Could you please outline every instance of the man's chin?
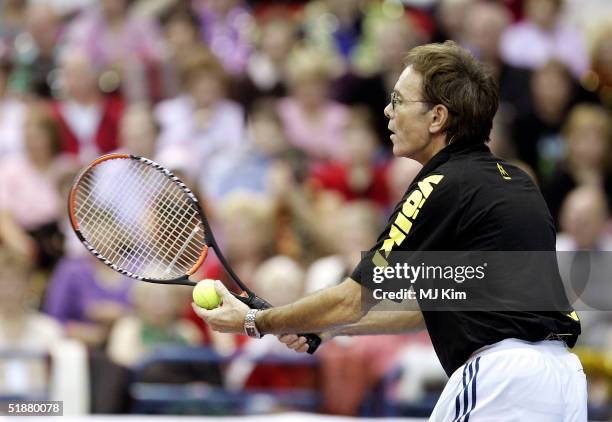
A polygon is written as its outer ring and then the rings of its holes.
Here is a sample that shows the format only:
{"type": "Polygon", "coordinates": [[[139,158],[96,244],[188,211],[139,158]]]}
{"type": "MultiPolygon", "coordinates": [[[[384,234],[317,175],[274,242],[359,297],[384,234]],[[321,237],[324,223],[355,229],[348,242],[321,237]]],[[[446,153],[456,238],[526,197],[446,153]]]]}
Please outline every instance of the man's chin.
{"type": "Polygon", "coordinates": [[[410,158],[411,154],[412,155],[410,151],[407,151],[399,146],[395,142],[393,145],[392,152],[395,157],[405,157],[410,158]]]}

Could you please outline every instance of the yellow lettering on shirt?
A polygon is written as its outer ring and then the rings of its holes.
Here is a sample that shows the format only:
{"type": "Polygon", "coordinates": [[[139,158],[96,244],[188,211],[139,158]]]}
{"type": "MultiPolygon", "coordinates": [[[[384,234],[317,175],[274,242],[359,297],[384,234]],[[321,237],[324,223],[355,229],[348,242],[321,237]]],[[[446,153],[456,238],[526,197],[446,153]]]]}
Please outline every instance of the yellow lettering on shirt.
{"type": "Polygon", "coordinates": [[[416,189],[412,191],[404,203],[389,231],[388,238],[384,241],[382,246],[372,259],[373,263],[377,266],[385,266],[389,263],[386,259],[395,246],[400,246],[410,232],[414,221],[422,208],[426,200],[430,195],[434,188],[445,177],[442,175],[433,175],[427,177],[418,183],[416,189]],[[379,252],[384,251],[384,256],[379,252]]]}

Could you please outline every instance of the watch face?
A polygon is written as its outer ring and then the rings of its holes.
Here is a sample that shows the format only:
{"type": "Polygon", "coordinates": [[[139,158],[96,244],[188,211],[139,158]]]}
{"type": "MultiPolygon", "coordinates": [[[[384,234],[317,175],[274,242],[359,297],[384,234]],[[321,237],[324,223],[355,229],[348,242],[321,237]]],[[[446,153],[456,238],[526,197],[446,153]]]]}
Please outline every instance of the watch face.
{"type": "Polygon", "coordinates": [[[244,323],[245,333],[250,337],[257,338],[261,337],[260,333],[257,328],[255,322],[255,318],[257,310],[249,310],[245,317],[245,325],[244,323]]]}

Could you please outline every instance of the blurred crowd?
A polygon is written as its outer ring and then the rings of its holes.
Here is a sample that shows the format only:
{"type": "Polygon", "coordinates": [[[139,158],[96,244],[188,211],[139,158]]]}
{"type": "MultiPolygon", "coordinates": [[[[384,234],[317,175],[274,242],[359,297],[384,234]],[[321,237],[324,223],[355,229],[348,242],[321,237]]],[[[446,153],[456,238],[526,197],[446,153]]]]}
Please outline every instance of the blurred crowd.
{"type": "MultiPolygon", "coordinates": [[[[259,341],[211,332],[191,311],[190,288],[145,284],[120,276],[87,254],[70,229],[66,209],[66,195],[78,170],[100,154],[119,151],[151,158],[173,171],[202,198],[222,248],[235,271],[258,293],[277,306],[342,281],[374,242],[391,210],[420,169],[418,162],[393,157],[383,110],[403,65],[403,55],[414,45],[453,39],[471,51],[490,68],[499,82],[501,103],[489,144],[494,153],[525,170],[541,188],[557,226],[559,250],[612,250],[610,215],[612,193],[612,3],[606,0],[319,0],[313,1],[175,0],[0,0],[0,396],[39,395],[54,389],[69,392],[75,412],[128,412],[129,384],[139,363],[160,345],[203,346],[236,359],[198,371],[160,370],[146,376],[158,382],[206,382],[226,388],[308,388],[322,395],[320,410],[333,414],[359,415],[369,394],[393,368],[402,368],[402,376],[391,393],[398,402],[412,404],[422,401],[432,385],[443,385],[445,377],[425,334],[333,339],[317,353],[317,365],[289,371],[257,363],[265,356],[294,357],[272,337],[259,341]],[[31,351],[52,356],[36,360],[31,351]]],[[[612,314],[595,313],[584,319],[583,331],[596,330],[598,336],[585,336],[579,350],[589,377],[591,418],[612,418],[612,314]]],[[[200,276],[226,278],[219,263],[211,256],[200,276]]]]}

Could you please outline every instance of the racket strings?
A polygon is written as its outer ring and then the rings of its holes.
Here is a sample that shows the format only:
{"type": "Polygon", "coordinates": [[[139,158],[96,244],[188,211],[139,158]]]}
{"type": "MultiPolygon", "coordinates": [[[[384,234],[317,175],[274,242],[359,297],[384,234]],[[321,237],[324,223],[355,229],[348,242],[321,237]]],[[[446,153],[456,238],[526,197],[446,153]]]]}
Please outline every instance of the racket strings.
{"type": "MultiPolygon", "coordinates": [[[[132,197],[134,188],[129,185],[127,190],[109,190],[110,180],[107,176],[115,176],[107,173],[101,172],[92,173],[93,184],[87,183],[88,178],[84,177],[81,183],[89,188],[94,187],[87,196],[90,197],[92,192],[97,191],[94,201],[82,203],[81,230],[88,239],[95,239],[97,248],[101,254],[117,265],[123,267],[125,262],[119,261],[119,255],[123,256],[121,249],[114,247],[121,241],[120,236],[122,232],[122,223],[119,217],[120,211],[118,200],[119,195],[126,197],[132,197]],[[101,174],[108,178],[95,177],[101,174]],[[96,222],[99,224],[90,224],[96,222]]],[[[121,205],[125,214],[133,213],[127,202],[121,205]]],[[[113,180],[112,184],[117,185],[117,181],[113,180]]],[[[144,183],[150,182],[143,178],[144,183]]],[[[137,176],[143,177],[145,175],[141,174],[137,176]]],[[[137,200],[131,203],[136,204],[137,200]]]]}
{"type": "MultiPolygon", "coordinates": [[[[115,257],[105,253],[107,251],[102,251],[103,255],[108,256],[111,261],[115,262],[118,266],[125,267],[126,265],[125,259],[128,258],[134,260],[138,262],[146,262],[150,260],[151,252],[155,250],[154,246],[153,248],[146,249],[140,248],[141,253],[135,256],[134,253],[128,249],[128,252],[132,252],[133,256],[123,256],[123,261],[118,261],[115,257]],[[147,254],[145,255],[143,260],[143,254],[147,254]]],[[[164,195],[165,192],[162,190],[157,196],[157,200],[161,196],[162,198],[166,197],[166,202],[175,198],[180,197],[180,193],[181,191],[177,189],[175,194],[171,196],[164,195]]],[[[115,244],[117,236],[116,235],[109,241],[109,237],[102,238],[100,243],[105,243],[115,244]]],[[[131,243],[135,243],[137,244],[143,241],[145,239],[141,236],[133,240],[131,243]]],[[[128,191],[129,192],[124,192],[125,196],[130,197],[132,192],[128,191]]],[[[110,207],[116,214],[117,207],[110,207]]],[[[128,209],[127,214],[132,214],[128,209]]],[[[144,204],[147,206],[151,206],[150,202],[149,204],[144,204]]],[[[166,205],[163,205],[162,208],[165,209],[166,205]]],[[[150,227],[151,223],[149,220],[148,224],[150,227]]],[[[171,248],[169,252],[174,252],[171,248]]],[[[93,236],[97,235],[93,232],[93,236]]],[[[173,225],[168,227],[174,227],[173,225]]],[[[125,255],[125,253],[120,254],[125,255]]],[[[132,205],[132,209],[134,208],[132,205]]],[[[165,217],[167,218],[167,214],[165,217]]],[[[156,232],[158,231],[154,230],[156,232]]]]}
{"type": "MultiPolygon", "coordinates": [[[[109,179],[102,179],[98,178],[98,184],[102,180],[106,181],[107,192],[104,191],[104,183],[100,186],[96,186],[98,191],[97,201],[91,203],[89,207],[84,206],[86,213],[81,220],[88,221],[87,219],[94,221],[99,221],[103,217],[112,221],[113,225],[105,224],[99,224],[92,229],[89,238],[97,240],[101,247],[99,251],[112,262],[119,266],[124,266],[124,262],[119,261],[118,253],[120,249],[115,250],[113,255],[113,246],[122,240],[119,235],[125,234],[121,221],[117,216],[123,209],[123,215],[133,215],[135,209],[139,206],[146,206],[149,204],[138,204],[138,201],[124,202],[119,209],[118,202],[118,198],[120,194],[127,198],[135,197],[134,185],[128,185],[128,190],[111,190],[111,196],[108,191],[109,179]]],[[[149,178],[145,179],[144,169],[141,169],[141,174],[135,175],[143,178],[143,183],[150,184],[149,178]]],[[[137,238],[132,244],[137,244],[137,238]]]]}
{"type": "Polygon", "coordinates": [[[205,244],[205,232],[199,217],[199,212],[185,192],[166,174],[144,162],[122,158],[105,161],[92,168],[83,175],[75,191],[75,207],[74,214],[82,234],[89,244],[106,259],[121,269],[150,279],[170,279],[182,276],[197,263],[205,244]]]}
{"type": "MultiPolygon", "coordinates": [[[[154,232],[159,233],[156,238],[157,241],[165,241],[170,242],[166,252],[162,257],[158,264],[159,270],[168,259],[172,263],[180,262],[183,263],[185,259],[180,260],[184,253],[187,261],[195,263],[200,255],[200,250],[195,249],[190,242],[190,235],[199,225],[198,215],[191,205],[188,199],[183,195],[178,195],[179,191],[175,191],[172,195],[167,197],[165,201],[161,206],[163,219],[168,219],[169,225],[163,225],[157,224],[154,229],[154,232]],[[182,210],[181,214],[177,216],[169,210],[177,207],[182,210]],[[171,200],[181,201],[178,204],[169,202],[171,200]]],[[[150,253],[144,258],[148,259],[151,251],[152,253],[154,248],[150,248],[150,253]]],[[[164,271],[168,271],[167,267],[164,271]]]]}
{"type": "MultiPolygon", "coordinates": [[[[116,261],[118,257],[110,254],[112,250],[111,246],[116,244],[119,239],[121,231],[121,220],[116,217],[120,211],[117,201],[119,194],[129,198],[134,194],[132,185],[127,191],[115,190],[111,190],[112,196],[109,196],[109,192],[100,191],[100,178],[92,184],[98,189],[98,195],[92,203],[83,202],[84,214],[81,219],[84,222],[91,221],[95,221],[99,222],[103,218],[110,220],[115,224],[99,224],[91,227],[90,238],[96,239],[102,247],[100,252],[110,260],[119,265],[123,263],[116,261]]],[[[134,205],[138,205],[136,201],[132,201],[132,207],[126,202],[122,207],[127,215],[133,214],[134,205]]],[[[83,182],[90,190],[89,198],[94,191],[85,178],[83,182]]],[[[87,225],[82,229],[87,231],[87,225]]],[[[144,183],[148,183],[148,180],[143,180],[144,183]]],[[[145,176],[142,173],[138,176],[145,176]]]]}

